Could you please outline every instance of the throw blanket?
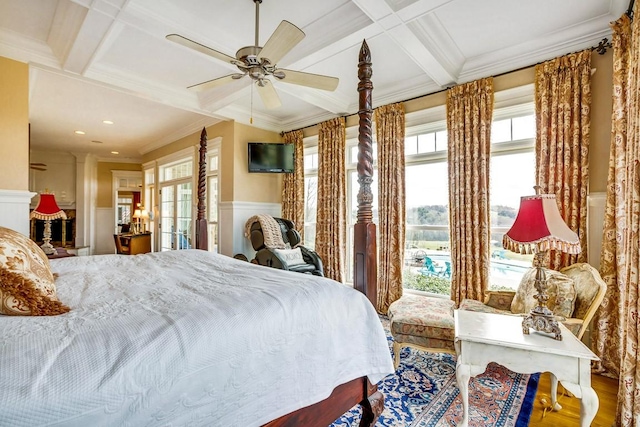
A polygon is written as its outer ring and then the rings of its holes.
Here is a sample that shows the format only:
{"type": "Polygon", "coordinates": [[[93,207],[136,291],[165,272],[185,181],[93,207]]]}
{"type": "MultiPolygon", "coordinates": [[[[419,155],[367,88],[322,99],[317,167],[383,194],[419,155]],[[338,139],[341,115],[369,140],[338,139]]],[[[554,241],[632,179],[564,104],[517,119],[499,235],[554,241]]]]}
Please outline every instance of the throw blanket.
{"type": "Polygon", "coordinates": [[[282,237],[282,233],[279,224],[272,216],[264,214],[257,214],[248,219],[245,225],[245,237],[250,238],[251,228],[254,222],[259,222],[262,229],[265,247],[272,249],[286,249],[287,247],[282,237]]]}

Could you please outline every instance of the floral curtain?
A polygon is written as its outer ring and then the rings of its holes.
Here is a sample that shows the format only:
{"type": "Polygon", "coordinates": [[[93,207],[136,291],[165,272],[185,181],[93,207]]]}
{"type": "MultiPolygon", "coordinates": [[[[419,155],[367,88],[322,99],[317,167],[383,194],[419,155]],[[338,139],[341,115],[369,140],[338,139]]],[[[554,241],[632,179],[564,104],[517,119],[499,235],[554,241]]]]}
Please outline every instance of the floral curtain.
{"type": "Polygon", "coordinates": [[[381,106],[375,110],[375,119],[376,123],[378,178],[379,243],[378,268],[378,312],[386,313],[390,304],[402,296],[405,235],[405,167],[404,139],[405,133],[405,112],[403,103],[381,106]]]}
{"type": "Polygon", "coordinates": [[[458,304],[465,298],[482,300],[488,287],[490,262],[489,256],[490,240],[489,170],[490,164],[490,138],[494,95],[492,78],[486,78],[455,87],[447,91],[448,162],[450,238],[452,270],[451,283],[451,298],[458,304]]]}
{"type": "Polygon", "coordinates": [[[296,130],[284,133],[284,142],[290,144],[294,144],[294,172],[290,173],[284,174],[282,192],[282,217],[291,220],[294,224],[296,229],[304,240],[304,175],[303,130],[296,130]]]}
{"type": "Polygon", "coordinates": [[[578,234],[582,250],[579,255],[572,255],[557,251],[550,251],[549,268],[556,270],[574,263],[587,261],[586,218],[587,213],[588,167],[591,92],[590,88],[591,66],[591,49],[557,58],[537,65],[535,71],[536,145],[536,181],[542,194],[555,194],[560,212],[567,225],[578,234]]]}
{"type": "Polygon", "coordinates": [[[607,285],[604,301],[595,316],[593,337],[596,352],[601,360],[597,366],[598,370],[619,376],[616,422],[617,426],[639,426],[637,415],[640,411],[640,378],[638,344],[640,329],[638,318],[638,309],[640,302],[638,298],[640,256],[638,247],[640,240],[638,232],[640,228],[640,83],[638,75],[640,71],[640,25],[637,19],[632,23],[628,16],[624,15],[612,24],[613,66],[613,103],[612,126],[607,193],[600,272],[607,285]]]}
{"type": "Polygon", "coordinates": [[[323,261],[325,276],[340,282],[344,282],[346,245],[346,187],[345,182],[346,176],[345,157],[346,131],[344,118],[335,118],[319,124],[318,160],[318,184],[316,234],[315,249],[323,261]]]}

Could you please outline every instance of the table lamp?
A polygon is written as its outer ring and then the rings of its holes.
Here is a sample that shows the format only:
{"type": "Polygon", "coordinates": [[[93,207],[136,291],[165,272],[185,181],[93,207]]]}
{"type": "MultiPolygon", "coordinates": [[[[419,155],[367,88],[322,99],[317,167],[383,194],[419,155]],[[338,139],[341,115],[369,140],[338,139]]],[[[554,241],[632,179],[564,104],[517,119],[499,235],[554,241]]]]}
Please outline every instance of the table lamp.
{"type": "Polygon", "coordinates": [[[37,206],[30,214],[30,219],[34,219],[44,220],[43,244],[41,247],[46,254],[49,255],[56,253],[55,249],[51,244],[51,221],[55,219],[66,219],[67,217],[64,211],[59,208],[55,200],[54,194],[46,193],[41,193],[39,202],[37,206]]]}
{"type": "Polygon", "coordinates": [[[140,227],[140,223],[142,216],[142,210],[138,205],[138,208],[134,210],[133,218],[135,219],[134,228],[134,234],[138,234],[141,233],[140,227]]]}
{"type": "Polygon", "coordinates": [[[538,303],[523,320],[522,326],[524,334],[529,334],[530,329],[554,334],[555,340],[562,340],[559,324],[553,313],[547,306],[548,295],[546,293],[547,281],[546,274],[542,266],[546,255],[549,250],[555,250],[571,254],[578,254],[581,250],[579,239],[576,233],[569,228],[562,218],[558,209],[555,194],[538,194],[531,196],[522,196],[520,206],[517,216],[513,225],[503,238],[503,247],[513,252],[524,254],[534,254],[534,266],[537,270],[534,285],[537,291],[535,297],[538,303]]]}

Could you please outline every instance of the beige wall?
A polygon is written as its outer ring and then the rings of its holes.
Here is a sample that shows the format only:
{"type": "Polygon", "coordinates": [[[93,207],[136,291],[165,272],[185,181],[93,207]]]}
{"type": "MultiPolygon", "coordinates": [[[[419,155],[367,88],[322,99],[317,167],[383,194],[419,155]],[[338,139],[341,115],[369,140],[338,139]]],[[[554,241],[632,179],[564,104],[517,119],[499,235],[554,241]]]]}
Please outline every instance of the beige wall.
{"type": "Polygon", "coordinates": [[[589,192],[606,192],[607,185],[608,166],[611,132],[613,77],[613,52],[610,48],[605,55],[600,55],[595,52],[592,56],[592,67],[596,69],[595,74],[592,75],[592,100],[589,159],[590,174],[589,192]]]}
{"type": "Polygon", "coordinates": [[[29,91],[28,87],[29,79],[29,72],[27,64],[0,57],[0,189],[28,191],[29,183],[29,112],[28,101],[29,91]]]}
{"type": "Polygon", "coordinates": [[[135,171],[141,171],[142,167],[141,164],[107,162],[98,162],[97,179],[98,188],[97,193],[96,208],[109,208],[113,207],[113,179],[112,170],[135,171]]]}
{"type": "Polygon", "coordinates": [[[247,125],[236,123],[235,128],[234,155],[233,161],[234,165],[233,201],[244,201],[270,203],[281,203],[282,174],[278,173],[248,173],[248,153],[247,142],[268,142],[273,143],[282,141],[281,136],[277,133],[260,129],[247,125]]]}

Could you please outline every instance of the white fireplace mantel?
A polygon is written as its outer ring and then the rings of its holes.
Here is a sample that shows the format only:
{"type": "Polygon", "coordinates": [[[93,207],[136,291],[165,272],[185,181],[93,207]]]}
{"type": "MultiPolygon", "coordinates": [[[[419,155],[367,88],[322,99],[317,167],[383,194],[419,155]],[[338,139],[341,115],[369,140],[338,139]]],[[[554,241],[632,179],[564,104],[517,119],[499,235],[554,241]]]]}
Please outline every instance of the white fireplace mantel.
{"type": "Polygon", "coordinates": [[[37,194],[33,192],[17,190],[8,190],[0,189],[0,226],[12,229],[29,237],[29,210],[31,199],[37,194]]]}

